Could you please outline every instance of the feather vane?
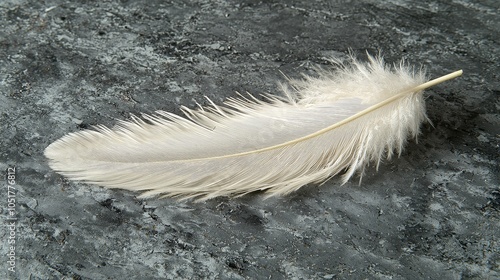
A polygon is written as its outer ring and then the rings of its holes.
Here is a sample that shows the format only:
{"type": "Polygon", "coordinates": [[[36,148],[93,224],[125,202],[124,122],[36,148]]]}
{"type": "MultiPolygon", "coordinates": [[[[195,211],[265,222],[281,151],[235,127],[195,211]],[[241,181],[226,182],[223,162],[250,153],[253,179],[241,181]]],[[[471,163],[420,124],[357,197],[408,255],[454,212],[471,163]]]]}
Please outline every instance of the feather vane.
{"type": "Polygon", "coordinates": [[[98,125],[95,130],[87,130],[68,134],[47,147],[45,153],[51,168],[72,180],[81,180],[111,188],[119,188],[143,192],[141,197],[162,196],[184,198],[208,199],[219,196],[238,196],[263,189],[271,196],[288,194],[309,183],[321,183],[342,172],[342,183],[347,182],[357,171],[361,174],[371,161],[378,167],[382,159],[400,154],[407,139],[418,134],[421,123],[427,119],[422,91],[430,86],[461,75],[458,71],[427,83],[424,73],[414,71],[404,64],[391,68],[382,59],[371,57],[366,64],[353,59],[348,65],[340,65],[339,69],[330,71],[321,70],[318,77],[305,76],[303,80],[290,80],[290,85],[282,85],[284,97],[268,95],[264,102],[250,95],[230,99],[221,106],[213,104],[209,107],[192,110],[181,106],[185,117],[162,111],[120,122],[112,129],[98,125]]]}

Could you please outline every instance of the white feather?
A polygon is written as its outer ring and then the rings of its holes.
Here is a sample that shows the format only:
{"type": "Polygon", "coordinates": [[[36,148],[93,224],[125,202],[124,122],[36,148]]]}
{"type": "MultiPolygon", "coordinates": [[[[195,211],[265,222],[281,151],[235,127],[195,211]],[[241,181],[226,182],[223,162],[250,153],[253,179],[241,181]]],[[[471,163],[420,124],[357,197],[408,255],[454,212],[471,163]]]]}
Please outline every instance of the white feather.
{"type": "Polygon", "coordinates": [[[182,108],[187,118],[159,110],[154,116],[146,115],[141,119],[134,117],[132,121],[121,121],[113,130],[100,125],[95,130],[87,130],[68,134],[50,145],[45,151],[51,168],[70,179],[82,180],[111,188],[119,188],[143,192],[142,197],[158,195],[173,197],[207,199],[219,196],[237,196],[263,189],[271,195],[287,194],[309,183],[320,183],[345,170],[342,180],[343,184],[358,171],[362,174],[365,167],[371,162],[378,164],[385,157],[390,158],[394,152],[400,154],[407,138],[418,135],[420,124],[426,120],[425,107],[422,90],[433,85],[460,75],[459,71],[427,83],[422,72],[415,73],[403,64],[390,70],[380,58],[369,57],[369,62],[364,64],[352,59],[351,63],[334,71],[320,71],[319,76],[290,81],[290,86],[283,86],[286,98],[271,96],[264,102],[252,97],[228,100],[224,105],[194,110],[182,108]]]}

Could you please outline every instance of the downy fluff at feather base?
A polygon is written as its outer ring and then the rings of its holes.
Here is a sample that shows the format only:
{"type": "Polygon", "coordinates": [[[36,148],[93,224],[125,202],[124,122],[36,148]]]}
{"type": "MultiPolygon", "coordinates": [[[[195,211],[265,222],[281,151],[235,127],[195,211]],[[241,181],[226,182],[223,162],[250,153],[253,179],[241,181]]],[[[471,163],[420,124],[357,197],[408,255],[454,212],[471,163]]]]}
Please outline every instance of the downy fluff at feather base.
{"type": "MultiPolygon", "coordinates": [[[[207,199],[219,196],[238,196],[260,190],[270,195],[285,195],[309,183],[321,183],[343,171],[342,182],[346,182],[358,171],[361,175],[370,162],[378,166],[383,158],[391,158],[394,153],[400,154],[407,139],[418,135],[420,124],[427,119],[422,90],[430,85],[421,71],[417,72],[403,63],[391,68],[380,58],[369,57],[367,64],[353,59],[346,65],[338,64],[336,70],[320,70],[318,77],[306,76],[301,80],[289,80],[290,84],[282,86],[284,97],[267,96],[264,102],[251,96],[228,99],[222,106],[215,105],[195,110],[181,107],[185,117],[162,111],[118,123],[113,129],[98,125],[96,129],[70,133],[46,147],[45,154],[52,169],[73,180],[81,180],[110,188],[119,188],[142,192],[142,197],[160,196],[169,197],[207,199]]],[[[447,79],[461,75],[458,70],[454,76],[447,79]]]]}

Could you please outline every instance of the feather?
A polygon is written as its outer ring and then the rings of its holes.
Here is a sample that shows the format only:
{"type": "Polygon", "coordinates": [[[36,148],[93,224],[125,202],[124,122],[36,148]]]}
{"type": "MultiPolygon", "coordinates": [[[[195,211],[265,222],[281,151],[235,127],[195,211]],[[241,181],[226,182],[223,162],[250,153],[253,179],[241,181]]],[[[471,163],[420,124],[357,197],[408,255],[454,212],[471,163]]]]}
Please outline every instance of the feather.
{"type": "Polygon", "coordinates": [[[371,161],[378,168],[381,160],[400,153],[408,137],[416,137],[421,123],[427,119],[422,91],[431,86],[461,75],[461,70],[429,82],[421,71],[415,72],[404,63],[393,67],[387,66],[382,59],[369,56],[369,62],[362,63],[353,58],[348,65],[340,65],[334,70],[320,70],[318,77],[306,76],[300,80],[290,80],[288,85],[282,85],[284,97],[268,95],[263,102],[250,95],[231,98],[220,107],[210,102],[211,106],[194,110],[182,107],[185,117],[162,111],[120,122],[112,129],[98,125],[95,130],[87,130],[68,134],[47,147],[45,153],[53,170],[73,180],[81,180],[111,188],[118,188],[142,192],[141,197],[161,196],[166,197],[208,199],[219,196],[238,196],[260,190],[266,191],[270,196],[288,194],[309,183],[321,183],[344,171],[341,182],[346,183],[357,171],[361,174],[371,161]]]}

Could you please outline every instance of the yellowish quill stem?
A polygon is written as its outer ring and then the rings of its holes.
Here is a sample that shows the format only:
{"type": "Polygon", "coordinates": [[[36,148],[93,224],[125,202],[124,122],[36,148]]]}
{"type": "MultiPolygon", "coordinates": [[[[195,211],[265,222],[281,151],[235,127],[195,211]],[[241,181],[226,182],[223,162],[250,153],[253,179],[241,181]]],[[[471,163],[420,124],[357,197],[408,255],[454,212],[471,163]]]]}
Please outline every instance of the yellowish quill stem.
{"type": "Polygon", "coordinates": [[[461,76],[463,72],[462,70],[459,70],[440,77],[427,82],[415,87],[402,92],[394,96],[374,105],[369,107],[350,117],[345,119],[344,120],[324,129],[317,132],[317,133],[306,136],[307,138],[316,136],[317,135],[333,129],[339,127],[356,119],[366,114],[384,106],[402,97],[407,94],[414,92],[418,92],[452,79],[461,76]]]}

